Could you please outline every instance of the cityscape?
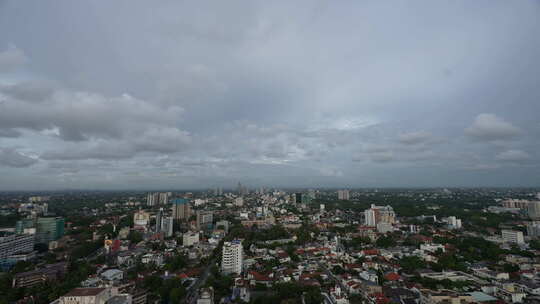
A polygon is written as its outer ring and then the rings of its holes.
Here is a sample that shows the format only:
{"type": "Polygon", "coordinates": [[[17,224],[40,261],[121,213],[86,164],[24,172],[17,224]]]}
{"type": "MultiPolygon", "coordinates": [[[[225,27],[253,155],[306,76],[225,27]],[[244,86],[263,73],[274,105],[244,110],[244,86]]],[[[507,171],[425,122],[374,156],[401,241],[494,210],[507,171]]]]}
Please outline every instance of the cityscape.
{"type": "Polygon", "coordinates": [[[0,304],[540,304],[540,0],[357,0],[353,1],[301,0],[153,1],[135,0],[0,0],[0,304]]]}
{"type": "Polygon", "coordinates": [[[2,221],[0,244],[0,261],[2,269],[2,301],[25,303],[157,303],[374,303],[533,303],[540,300],[540,280],[536,275],[540,250],[540,192],[536,189],[473,188],[411,189],[310,189],[284,190],[261,187],[255,189],[238,184],[236,189],[215,188],[203,191],[181,192],[52,192],[43,194],[5,193],[0,196],[2,221]]]}

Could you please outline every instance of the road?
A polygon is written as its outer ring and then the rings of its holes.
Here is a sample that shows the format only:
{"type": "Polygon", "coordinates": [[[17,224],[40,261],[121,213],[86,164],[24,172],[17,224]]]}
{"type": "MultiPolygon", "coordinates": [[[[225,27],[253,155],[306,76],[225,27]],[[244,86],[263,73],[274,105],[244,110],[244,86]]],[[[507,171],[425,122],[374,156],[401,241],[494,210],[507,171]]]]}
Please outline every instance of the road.
{"type": "Polygon", "coordinates": [[[204,285],[210,274],[210,270],[213,265],[215,265],[216,260],[215,259],[211,261],[207,264],[207,265],[203,272],[194,284],[191,285],[186,296],[186,300],[185,302],[189,304],[192,304],[197,302],[198,292],[199,288],[204,285]]]}
{"type": "Polygon", "coordinates": [[[348,289],[338,278],[334,276],[332,272],[326,268],[323,264],[318,261],[317,263],[329,277],[333,279],[341,288],[342,292],[345,292],[348,296],[349,294],[348,289]]]}

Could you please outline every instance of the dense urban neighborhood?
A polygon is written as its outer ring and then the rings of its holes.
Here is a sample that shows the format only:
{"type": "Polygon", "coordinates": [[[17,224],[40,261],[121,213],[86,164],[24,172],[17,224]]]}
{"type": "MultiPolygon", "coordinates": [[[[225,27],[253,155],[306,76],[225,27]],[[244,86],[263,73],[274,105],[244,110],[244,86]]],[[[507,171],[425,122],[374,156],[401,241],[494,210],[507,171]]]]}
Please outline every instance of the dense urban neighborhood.
{"type": "Polygon", "coordinates": [[[318,189],[305,190],[249,189],[239,183],[237,188],[187,192],[56,192],[35,194],[6,192],[0,196],[1,227],[0,250],[1,275],[0,280],[0,303],[118,304],[173,303],[332,303],[410,304],[521,303],[540,303],[540,194],[534,189],[318,189]]]}

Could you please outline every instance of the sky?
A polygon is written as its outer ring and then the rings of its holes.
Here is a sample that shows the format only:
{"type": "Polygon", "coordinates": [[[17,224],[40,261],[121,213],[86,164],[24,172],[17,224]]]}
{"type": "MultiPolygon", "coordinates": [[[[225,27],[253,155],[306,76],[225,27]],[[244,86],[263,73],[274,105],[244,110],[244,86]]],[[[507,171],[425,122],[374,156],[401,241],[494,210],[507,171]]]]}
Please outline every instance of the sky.
{"type": "Polygon", "coordinates": [[[252,187],[409,187],[540,186],[540,1],[461,0],[445,1],[190,1],[70,1],[0,1],[0,190],[119,189],[183,189],[229,187],[239,182],[252,187]]]}

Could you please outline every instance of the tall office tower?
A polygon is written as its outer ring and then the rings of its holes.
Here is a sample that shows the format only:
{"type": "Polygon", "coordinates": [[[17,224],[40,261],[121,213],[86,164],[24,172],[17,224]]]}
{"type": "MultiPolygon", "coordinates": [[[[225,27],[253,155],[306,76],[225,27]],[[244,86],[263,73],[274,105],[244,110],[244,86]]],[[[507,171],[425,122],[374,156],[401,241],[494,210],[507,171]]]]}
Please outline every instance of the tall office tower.
{"type": "Polygon", "coordinates": [[[188,200],[186,199],[177,198],[172,200],[172,215],[175,220],[188,220],[191,215],[191,208],[188,200]]]}
{"type": "Polygon", "coordinates": [[[155,230],[156,232],[160,232],[161,230],[162,220],[163,208],[160,208],[158,212],[156,213],[155,230]]]}
{"type": "Polygon", "coordinates": [[[223,190],[220,186],[218,189],[218,196],[222,196],[223,194],[223,190]]]}
{"type": "Polygon", "coordinates": [[[529,202],[527,210],[528,216],[532,219],[536,220],[540,219],[540,201],[531,201],[533,202],[529,202]]]}
{"type": "Polygon", "coordinates": [[[166,192],[162,192],[164,193],[159,193],[159,204],[164,205],[168,204],[168,200],[169,194],[166,192]]]}
{"type": "Polygon", "coordinates": [[[64,226],[65,222],[64,218],[58,217],[43,217],[37,219],[36,226],[36,243],[43,243],[48,244],[50,241],[57,240],[64,235],[64,226]]]}
{"type": "Polygon", "coordinates": [[[391,224],[395,223],[395,212],[391,206],[377,206],[372,204],[370,209],[364,210],[365,220],[365,226],[376,226],[380,223],[386,223],[391,224]]]}
{"type": "Polygon", "coordinates": [[[214,212],[210,211],[199,210],[196,214],[197,220],[197,225],[198,229],[210,229],[212,225],[213,221],[213,213],[214,212]]]}
{"type": "Polygon", "coordinates": [[[0,236],[0,264],[6,260],[11,255],[22,253],[28,253],[34,251],[34,246],[35,236],[30,234],[9,234],[11,235],[0,236]]]}
{"type": "Polygon", "coordinates": [[[158,204],[159,202],[159,193],[148,193],[147,198],[147,205],[150,206],[154,206],[158,204]]]}
{"type": "Polygon", "coordinates": [[[349,190],[338,190],[337,193],[338,195],[338,199],[341,200],[349,200],[350,198],[349,190]]]}
{"type": "Polygon", "coordinates": [[[161,221],[161,226],[160,231],[164,233],[165,237],[169,237],[173,236],[174,231],[173,228],[173,217],[163,217],[161,221]]]}
{"type": "Polygon", "coordinates": [[[222,272],[225,274],[241,274],[242,270],[243,258],[243,249],[242,245],[241,240],[234,240],[230,242],[226,242],[223,244],[222,259],[222,272]]]}

